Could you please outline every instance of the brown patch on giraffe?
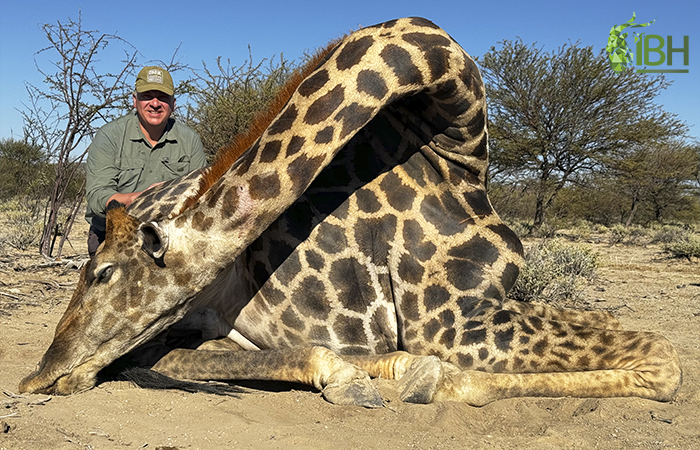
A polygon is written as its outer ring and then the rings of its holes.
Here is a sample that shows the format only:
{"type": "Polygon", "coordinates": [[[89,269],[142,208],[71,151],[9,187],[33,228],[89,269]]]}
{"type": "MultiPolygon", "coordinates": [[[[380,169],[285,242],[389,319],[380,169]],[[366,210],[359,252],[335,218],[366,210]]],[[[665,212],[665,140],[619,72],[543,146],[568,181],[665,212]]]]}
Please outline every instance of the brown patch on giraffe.
{"type": "Polygon", "coordinates": [[[474,361],[473,356],[470,354],[458,353],[457,356],[458,365],[463,368],[465,369],[469,369],[473,367],[474,361]]]}
{"type": "Polygon", "coordinates": [[[273,136],[276,135],[281,134],[289,130],[290,130],[298,116],[298,112],[296,107],[293,103],[286,108],[286,109],[279,117],[278,119],[267,128],[269,134],[273,136]]]}
{"type": "Polygon", "coordinates": [[[203,232],[207,231],[213,223],[213,217],[206,217],[201,211],[197,211],[192,218],[192,228],[198,231],[203,232]]]}
{"type": "Polygon", "coordinates": [[[375,193],[369,189],[360,189],[355,192],[355,197],[357,204],[358,209],[363,212],[368,213],[375,213],[379,211],[382,207],[375,193]]]}
{"type": "Polygon", "coordinates": [[[411,24],[415,26],[431,28],[429,29],[437,30],[441,28],[439,27],[431,21],[427,19],[420,17],[413,17],[409,19],[411,24]]]}
{"type": "Polygon", "coordinates": [[[402,281],[412,284],[417,284],[421,282],[425,271],[423,267],[409,252],[401,256],[398,266],[398,274],[402,281]]]}
{"type": "Polygon", "coordinates": [[[419,68],[413,63],[410,53],[404,49],[394,44],[390,44],[385,46],[380,53],[380,55],[384,61],[393,71],[398,80],[399,84],[403,86],[410,85],[418,85],[423,84],[423,77],[419,68]]]}
{"type": "Polygon", "coordinates": [[[344,46],[336,58],[336,67],[341,71],[346,70],[357,65],[365,55],[367,51],[374,43],[374,38],[370,36],[364,36],[364,37],[351,41],[344,46]]]}
{"type": "Polygon", "coordinates": [[[312,75],[302,82],[299,86],[298,90],[300,95],[307,97],[312,95],[324,87],[329,80],[329,75],[327,69],[321,69],[316,73],[312,75]]]}
{"type": "Polygon", "coordinates": [[[437,319],[432,319],[426,323],[423,328],[423,337],[424,341],[429,342],[433,342],[434,339],[438,332],[442,329],[440,324],[437,319]]]}
{"type": "Polygon", "coordinates": [[[292,301],[297,307],[300,313],[305,317],[313,317],[320,320],[327,320],[331,307],[325,294],[325,287],[322,281],[314,276],[309,276],[303,279],[297,288],[292,294],[292,301]]]}
{"type": "Polygon", "coordinates": [[[303,320],[299,318],[297,314],[294,311],[290,305],[282,314],[280,318],[283,324],[288,327],[294,330],[301,331],[305,330],[305,324],[303,320]]]}
{"type": "Polygon", "coordinates": [[[324,155],[320,155],[310,158],[303,154],[302,154],[289,164],[286,169],[289,177],[293,184],[293,186],[287,186],[286,188],[290,189],[298,195],[301,195],[307,187],[311,180],[314,178],[321,167],[325,157],[324,155]]]}
{"type": "Polygon", "coordinates": [[[175,284],[178,286],[185,286],[189,284],[192,278],[192,274],[190,272],[186,271],[181,271],[175,275],[175,284]]]}
{"type": "Polygon", "coordinates": [[[221,217],[223,219],[227,219],[233,216],[238,208],[239,198],[239,186],[232,186],[224,195],[222,200],[221,217]]]}
{"type": "Polygon", "coordinates": [[[453,327],[445,330],[439,340],[439,343],[447,349],[451,349],[454,347],[456,336],[456,331],[453,327]]]}
{"type": "Polygon", "coordinates": [[[378,72],[368,69],[363,69],[358,73],[357,80],[357,88],[358,92],[367,94],[376,99],[379,100],[383,99],[388,93],[388,88],[384,79],[378,72]]]}
{"type": "Polygon", "coordinates": [[[350,134],[350,133],[359,129],[370,120],[374,112],[374,108],[359,105],[358,103],[353,103],[340,110],[337,115],[333,118],[338,121],[342,121],[342,129],[339,138],[343,139],[350,134]]]}
{"type": "Polygon", "coordinates": [[[400,309],[403,316],[407,319],[412,321],[416,321],[420,319],[420,313],[418,307],[418,298],[416,294],[412,292],[405,292],[401,298],[400,305],[400,309]]]}
{"type": "MultiPolygon", "coordinates": [[[[127,302],[125,297],[123,296],[116,296],[110,300],[110,304],[115,311],[125,311],[127,306],[127,302]]],[[[138,295],[138,290],[137,293],[138,295]]]]}
{"type": "Polygon", "coordinates": [[[393,172],[388,172],[380,184],[381,189],[384,191],[389,205],[397,211],[401,212],[410,210],[417,195],[415,190],[409,186],[405,185],[398,176],[398,175],[393,172]]]}
{"type": "Polygon", "coordinates": [[[305,253],[306,265],[315,271],[319,271],[323,268],[325,264],[325,260],[321,254],[313,250],[307,250],[305,253]]]}
{"type": "Polygon", "coordinates": [[[263,176],[256,175],[251,178],[249,183],[250,193],[250,198],[256,200],[261,200],[277,197],[280,193],[281,187],[279,177],[274,171],[273,173],[263,176]]]}
{"type": "Polygon", "coordinates": [[[486,330],[482,329],[477,329],[473,330],[466,331],[462,333],[461,345],[466,346],[480,344],[484,342],[487,336],[486,330]]]}
{"type": "Polygon", "coordinates": [[[371,277],[366,267],[362,265],[354,258],[345,258],[334,262],[331,266],[331,269],[328,277],[335,288],[339,300],[345,309],[364,314],[367,310],[367,306],[376,300],[376,294],[374,290],[370,288],[371,284],[371,277]]]}
{"type": "Polygon", "coordinates": [[[341,341],[351,345],[367,345],[367,337],[364,332],[363,322],[362,319],[339,314],[332,328],[341,341]]]}
{"type": "Polygon", "coordinates": [[[319,232],[316,240],[319,248],[324,252],[328,254],[334,254],[344,250],[347,246],[347,240],[345,236],[345,231],[342,227],[324,222],[322,222],[318,227],[319,232]]]}
{"type": "Polygon", "coordinates": [[[268,163],[274,161],[279,155],[281,148],[281,144],[282,144],[280,140],[275,140],[266,143],[260,153],[260,162],[264,163],[268,163]]]}
{"type": "Polygon", "coordinates": [[[423,303],[426,310],[428,312],[432,311],[445,305],[449,301],[451,296],[448,290],[442,286],[436,285],[431,285],[426,287],[424,291],[424,298],[423,303]]]}
{"type": "Polygon", "coordinates": [[[303,120],[307,125],[316,125],[328,119],[338,108],[343,102],[345,98],[345,88],[341,85],[337,85],[332,90],[315,100],[308,108],[303,120]]]}
{"type": "Polygon", "coordinates": [[[403,36],[404,40],[421,49],[427,41],[429,48],[423,53],[426,60],[431,74],[431,79],[434,81],[439,79],[449,72],[450,68],[450,51],[446,47],[450,45],[450,41],[446,37],[435,35],[428,35],[424,33],[411,33],[403,36]]]}
{"type": "Polygon", "coordinates": [[[334,128],[335,127],[329,126],[322,130],[317,133],[313,141],[317,144],[328,144],[333,140],[334,128]]]}
{"type": "Polygon", "coordinates": [[[286,158],[293,155],[300,151],[302,147],[305,142],[305,138],[296,135],[291,138],[289,143],[286,148],[286,158]]]}
{"type": "Polygon", "coordinates": [[[489,354],[490,356],[488,349],[481,347],[478,351],[479,360],[484,361],[489,358],[489,354]]]}

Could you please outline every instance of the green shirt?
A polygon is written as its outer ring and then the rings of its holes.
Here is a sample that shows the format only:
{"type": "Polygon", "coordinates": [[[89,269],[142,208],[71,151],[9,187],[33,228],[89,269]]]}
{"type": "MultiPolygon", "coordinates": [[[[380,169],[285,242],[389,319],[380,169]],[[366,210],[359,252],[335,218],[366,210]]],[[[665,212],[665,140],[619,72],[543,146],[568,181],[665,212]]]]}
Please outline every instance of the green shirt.
{"type": "Polygon", "coordinates": [[[168,122],[165,132],[156,145],[152,147],[141,130],[136,112],[107,123],[98,130],[88,150],[86,173],[87,182],[86,191],[87,201],[86,220],[98,229],[104,230],[105,226],[104,220],[107,200],[116,193],[126,193],[139,192],[148,188],[151,184],[176,178],[207,165],[200,138],[194,131],[171,118],[168,122]]]}

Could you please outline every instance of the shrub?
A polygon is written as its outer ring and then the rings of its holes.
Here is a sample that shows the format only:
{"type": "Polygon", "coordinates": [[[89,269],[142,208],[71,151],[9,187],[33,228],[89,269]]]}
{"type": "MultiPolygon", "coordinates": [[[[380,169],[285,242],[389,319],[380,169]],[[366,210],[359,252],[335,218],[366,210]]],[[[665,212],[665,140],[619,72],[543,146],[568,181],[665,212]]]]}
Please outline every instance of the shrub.
{"type": "Polygon", "coordinates": [[[596,277],[597,256],[590,247],[578,244],[565,244],[558,241],[543,242],[533,246],[526,252],[524,265],[521,270],[519,277],[509,296],[515,300],[526,301],[533,301],[538,300],[548,302],[576,299],[581,293],[583,289],[582,285],[584,280],[589,281],[596,277]]]}
{"type": "Polygon", "coordinates": [[[659,229],[655,231],[652,237],[652,243],[669,244],[676,242],[683,241],[687,240],[690,236],[689,231],[678,226],[672,225],[664,225],[659,229]]]}
{"type": "Polygon", "coordinates": [[[590,239],[593,232],[591,225],[591,223],[585,220],[579,220],[575,225],[573,229],[574,235],[580,240],[586,241],[590,239]]]}
{"type": "Polygon", "coordinates": [[[3,217],[3,221],[0,233],[0,241],[4,247],[6,245],[15,249],[23,251],[28,249],[38,243],[42,229],[41,215],[42,211],[38,202],[33,202],[26,199],[17,199],[3,203],[0,207],[3,217]]]}
{"type": "Polygon", "coordinates": [[[638,225],[633,225],[628,227],[627,238],[623,243],[626,245],[635,245],[644,246],[649,243],[650,239],[650,230],[638,225]]]}
{"type": "Polygon", "coordinates": [[[700,237],[694,235],[690,235],[685,239],[677,240],[677,241],[669,243],[664,246],[664,251],[671,253],[672,257],[677,258],[687,258],[690,262],[692,257],[700,258],[700,237]]]}
{"type": "Polygon", "coordinates": [[[520,220],[515,220],[513,221],[505,221],[507,226],[517,235],[522,238],[524,236],[528,235],[530,228],[529,224],[527,222],[520,220]]]}
{"type": "Polygon", "coordinates": [[[618,223],[612,226],[609,230],[609,235],[608,240],[610,245],[613,246],[617,244],[621,243],[626,239],[629,234],[629,229],[623,225],[618,223]]]}

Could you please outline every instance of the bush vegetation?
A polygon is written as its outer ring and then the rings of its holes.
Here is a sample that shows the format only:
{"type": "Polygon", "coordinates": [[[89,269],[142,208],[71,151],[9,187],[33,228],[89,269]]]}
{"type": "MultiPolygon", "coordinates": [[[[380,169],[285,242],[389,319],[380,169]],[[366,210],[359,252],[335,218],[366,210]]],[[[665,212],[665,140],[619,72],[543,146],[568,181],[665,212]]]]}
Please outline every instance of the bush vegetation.
{"type": "Polygon", "coordinates": [[[594,279],[596,275],[597,255],[591,248],[584,245],[565,243],[559,240],[544,240],[533,245],[525,253],[525,263],[521,270],[519,278],[509,295],[512,299],[522,301],[535,301],[554,302],[562,300],[575,300],[581,293],[586,282],[594,279]]]}

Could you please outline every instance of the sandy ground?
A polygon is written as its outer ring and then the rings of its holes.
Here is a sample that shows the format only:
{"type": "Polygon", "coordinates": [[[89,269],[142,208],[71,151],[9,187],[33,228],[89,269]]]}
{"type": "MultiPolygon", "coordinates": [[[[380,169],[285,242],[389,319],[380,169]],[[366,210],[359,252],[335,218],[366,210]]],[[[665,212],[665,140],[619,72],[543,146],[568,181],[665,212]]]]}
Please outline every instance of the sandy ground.
{"type": "MultiPolygon", "coordinates": [[[[480,408],[449,402],[426,405],[402,404],[391,381],[375,380],[388,406],[375,410],[330,405],[314,389],[272,385],[235,398],[176,391],[153,391],[136,388],[125,382],[105,382],[92,390],[68,397],[17,396],[18,381],[32,370],[51,341],[56,324],[65,308],[79,276],[75,267],[37,267],[45,261],[27,252],[0,255],[0,390],[0,449],[399,449],[449,449],[453,448],[526,449],[700,449],[700,263],[667,259],[657,247],[611,247],[601,244],[594,247],[601,255],[600,278],[587,289],[586,300],[593,308],[611,309],[628,329],[656,331],[669,337],[680,353],[684,371],[684,384],[673,403],[661,403],[638,399],[614,399],[530,398],[502,400],[480,408]]],[[[67,248],[67,257],[84,255],[83,229],[73,233],[73,249],[67,248]]]]}

